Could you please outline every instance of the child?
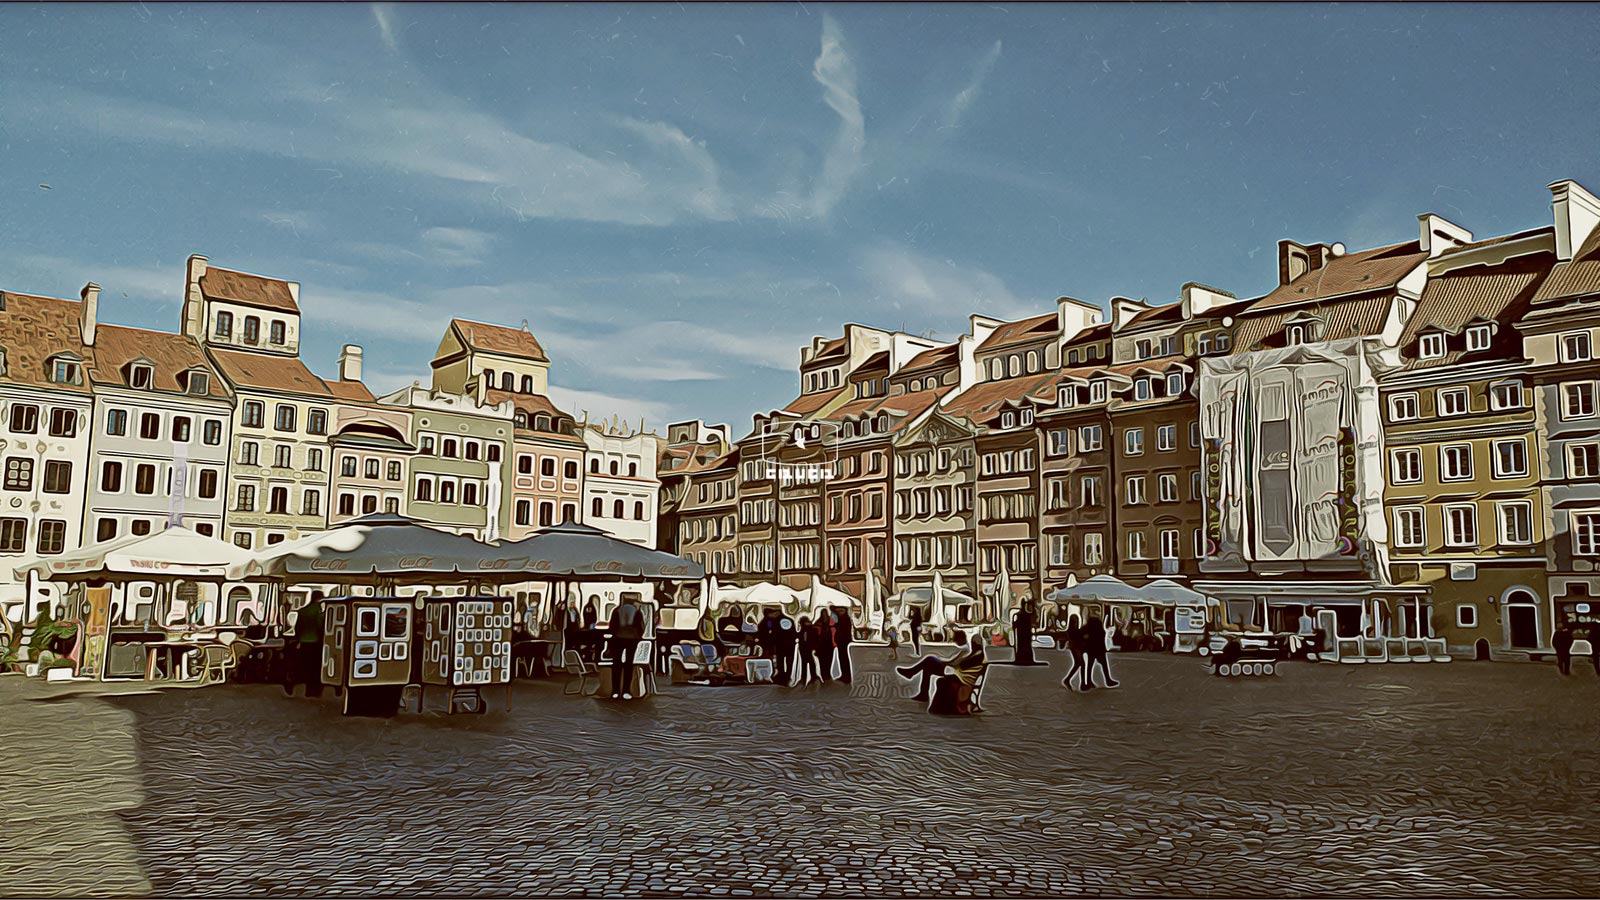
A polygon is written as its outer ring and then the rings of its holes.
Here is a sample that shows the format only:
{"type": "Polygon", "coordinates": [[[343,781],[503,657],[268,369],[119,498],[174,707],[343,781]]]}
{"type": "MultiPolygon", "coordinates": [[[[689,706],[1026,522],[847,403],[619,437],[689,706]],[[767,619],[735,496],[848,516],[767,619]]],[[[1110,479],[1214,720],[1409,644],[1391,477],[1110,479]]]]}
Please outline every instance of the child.
{"type": "Polygon", "coordinates": [[[890,660],[898,660],[898,648],[899,644],[898,629],[891,627],[887,631],[887,640],[890,660]]]}

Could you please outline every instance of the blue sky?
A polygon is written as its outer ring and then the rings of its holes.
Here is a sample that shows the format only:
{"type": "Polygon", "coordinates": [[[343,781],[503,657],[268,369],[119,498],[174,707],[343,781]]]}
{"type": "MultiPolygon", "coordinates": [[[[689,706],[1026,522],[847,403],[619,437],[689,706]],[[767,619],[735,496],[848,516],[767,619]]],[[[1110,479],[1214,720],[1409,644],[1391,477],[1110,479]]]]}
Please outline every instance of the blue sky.
{"type": "Polygon", "coordinates": [[[1417,213],[1435,211],[1485,236],[1548,223],[1548,182],[1569,176],[1600,190],[1600,8],[1579,5],[1205,6],[844,5],[169,5],[0,6],[0,289],[66,296],[97,280],[105,320],[175,329],[185,257],[301,281],[308,363],[331,376],[340,343],[365,345],[368,382],[381,391],[427,377],[427,362],[451,314],[532,327],[554,359],[552,396],[571,410],[663,422],[698,416],[747,428],[751,411],[782,405],[795,393],[798,347],[851,321],[953,339],[973,312],[1010,317],[1048,311],[1061,293],[1102,303],[1115,294],[1168,302],[1191,279],[1252,297],[1273,284],[1277,239],[1343,241],[1353,249],[1415,238],[1417,213]]]}

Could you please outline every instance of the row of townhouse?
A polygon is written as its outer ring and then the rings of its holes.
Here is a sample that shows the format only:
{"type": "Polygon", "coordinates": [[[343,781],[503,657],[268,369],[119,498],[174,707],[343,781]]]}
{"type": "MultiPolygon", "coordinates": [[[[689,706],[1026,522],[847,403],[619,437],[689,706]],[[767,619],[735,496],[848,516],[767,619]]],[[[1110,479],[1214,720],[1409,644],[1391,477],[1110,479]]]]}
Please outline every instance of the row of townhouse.
{"type": "Polygon", "coordinates": [[[1005,576],[1014,597],[1041,597],[1069,581],[1110,573],[1137,583],[1165,576],[1219,598],[1230,620],[1292,629],[1302,614],[1332,615],[1339,631],[1443,635],[1457,651],[1546,650],[1556,623],[1586,623],[1600,615],[1600,233],[1600,201],[1574,182],[1551,184],[1553,224],[1485,240],[1434,214],[1418,216],[1416,239],[1353,252],[1339,244],[1279,242],[1276,285],[1251,299],[1191,282],[1165,305],[1114,297],[1105,309],[1062,297],[1055,313],[1006,323],[974,314],[968,333],[947,345],[854,324],[801,350],[800,394],[787,406],[757,415],[742,439],[698,421],[672,425],[664,446],[661,539],[728,582],[805,584],[814,578],[859,596],[871,578],[886,592],[928,586],[934,576],[978,601],[974,615],[996,614],[995,583],[1005,576]]]}
{"type": "MultiPolygon", "coordinates": [[[[76,301],[0,291],[0,572],[0,602],[9,608],[26,600],[29,613],[56,595],[46,586],[16,582],[12,570],[23,560],[69,552],[85,545],[158,531],[171,521],[247,548],[266,547],[370,514],[399,514],[487,540],[518,540],[564,520],[583,521],[649,547],[656,535],[658,438],[642,429],[577,421],[547,398],[550,360],[530,331],[452,318],[431,364],[432,380],[377,397],[362,381],[363,348],[345,345],[334,377],[321,378],[302,361],[300,292],[298,283],[211,266],[204,256],[187,262],[179,332],[161,332],[99,323],[99,286],[89,283],[76,301]]],[[[228,603],[248,601],[248,593],[231,595],[228,603]]]]}

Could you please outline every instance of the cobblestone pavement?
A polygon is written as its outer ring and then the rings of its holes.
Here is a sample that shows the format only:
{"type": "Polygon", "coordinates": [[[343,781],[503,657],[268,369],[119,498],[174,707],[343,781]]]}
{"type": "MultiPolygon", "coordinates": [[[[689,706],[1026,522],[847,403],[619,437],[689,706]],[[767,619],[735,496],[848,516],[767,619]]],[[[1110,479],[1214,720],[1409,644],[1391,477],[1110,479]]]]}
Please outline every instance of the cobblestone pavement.
{"type": "MultiPolygon", "coordinates": [[[[883,648],[857,648],[857,684],[804,689],[667,687],[661,696],[627,705],[562,695],[559,682],[518,683],[509,715],[342,720],[335,700],[286,699],[276,687],[244,685],[116,699],[136,715],[143,804],[121,811],[155,893],[183,895],[825,895],[1599,895],[1600,682],[1589,669],[1562,680],[1548,664],[1481,664],[1357,666],[1290,664],[1276,678],[1213,679],[1192,659],[1138,654],[1112,658],[1123,687],[1075,695],[1061,689],[1062,656],[1047,651],[1050,668],[995,667],[979,718],[929,717],[890,672],[883,648]]],[[[61,718],[63,738],[81,723],[61,718]]]]}

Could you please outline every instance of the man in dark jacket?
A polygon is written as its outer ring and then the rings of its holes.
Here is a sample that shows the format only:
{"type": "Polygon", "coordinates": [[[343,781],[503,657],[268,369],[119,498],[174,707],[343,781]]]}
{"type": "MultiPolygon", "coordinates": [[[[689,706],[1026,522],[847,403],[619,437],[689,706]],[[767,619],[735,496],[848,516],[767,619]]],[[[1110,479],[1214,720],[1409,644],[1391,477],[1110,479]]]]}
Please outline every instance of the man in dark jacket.
{"type": "Polygon", "coordinates": [[[299,610],[296,616],[293,648],[285,648],[289,656],[284,687],[286,693],[292,697],[296,683],[303,684],[307,698],[321,697],[323,685],[321,679],[322,651],[322,605],[319,597],[314,599],[299,610]]]}
{"type": "Polygon", "coordinates": [[[1575,637],[1565,621],[1563,621],[1552,635],[1552,646],[1556,654],[1558,669],[1561,675],[1570,675],[1571,667],[1571,652],[1575,637]]]}
{"type": "Polygon", "coordinates": [[[847,609],[841,608],[836,611],[834,618],[834,643],[838,654],[840,674],[839,681],[848,684],[852,679],[850,652],[850,647],[853,642],[853,624],[847,609]]]}
{"type": "Polygon", "coordinates": [[[1083,633],[1086,663],[1084,667],[1080,689],[1086,691],[1094,687],[1092,676],[1094,667],[1098,665],[1101,669],[1104,685],[1108,688],[1116,687],[1120,684],[1111,677],[1107,655],[1106,640],[1106,633],[1103,622],[1098,616],[1091,615],[1086,622],[1083,633]]]}
{"type": "Polygon", "coordinates": [[[826,609],[821,609],[818,614],[817,621],[813,626],[816,631],[816,642],[817,662],[819,674],[824,683],[832,683],[835,652],[835,645],[833,615],[826,609]]]}
{"type": "Polygon", "coordinates": [[[636,649],[645,632],[643,613],[634,602],[631,595],[625,594],[622,601],[613,613],[609,625],[612,636],[613,678],[612,699],[633,700],[632,685],[635,664],[634,659],[636,649]]]}
{"type": "Polygon", "coordinates": [[[924,621],[920,607],[912,607],[909,614],[910,639],[914,653],[920,654],[921,631],[924,621]]]}
{"type": "Polygon", "coordinates": [[[776,624],[772,639],[773,655],[775,662],[775,681],[780,684],[790,684],[794,678],[794,661],[796,646],[800,636],[799,628],[794,619],[785,613],[779,612],[775,618],[776,624]]]}
{"type": "Polygon", "coordinates": [[[896,672],[906,679],[920,679],[920,689],[913,699],[924,702],[928,700],[928,690],[933,679],[942,675],[949,669],[958,668],[975,653],[981,659],[983,655],[981,640],[970,645],[966,644],[966,637],[958,630],[955,637],[956,654],[947,659],[930,655],[911,666],[897,667],[896,672]]]}

